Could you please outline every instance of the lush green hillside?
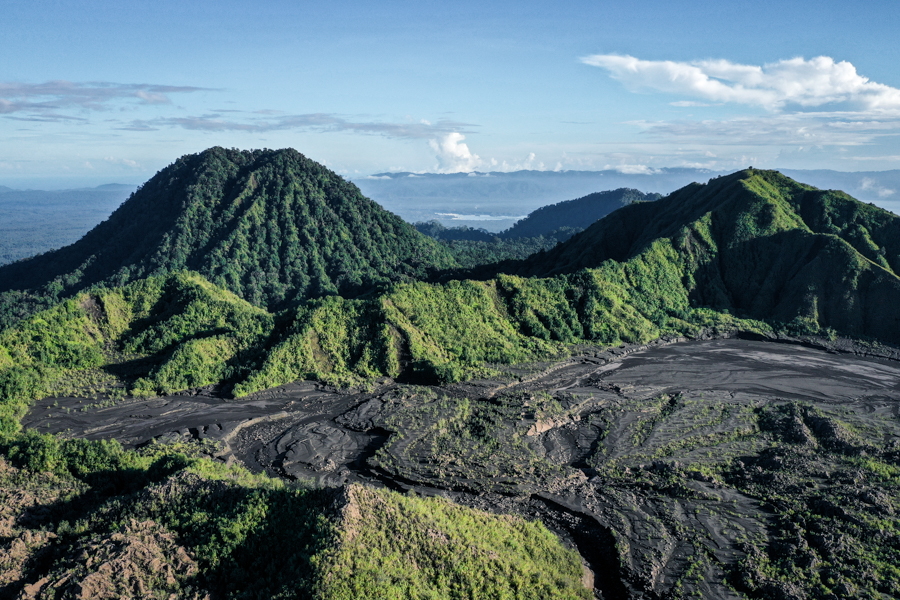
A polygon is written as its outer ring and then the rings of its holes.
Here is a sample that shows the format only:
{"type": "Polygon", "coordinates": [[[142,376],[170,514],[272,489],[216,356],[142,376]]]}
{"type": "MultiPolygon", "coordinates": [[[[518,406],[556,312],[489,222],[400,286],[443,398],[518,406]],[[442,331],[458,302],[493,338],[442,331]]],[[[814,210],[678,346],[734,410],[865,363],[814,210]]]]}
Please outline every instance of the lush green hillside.
{"type": "Polygon", "coordinates": [[[423,278],[431,268],[454,266],[450,252],[362,195],[354,185],[293,150],[242,151],[213,148],[199,154],[184,156],[149,180],[109,218],[71,246],[0,268],[0,291],[29,289],[64,296],[100,282],[117,285],[182,269],[194,269],[218,285],[259,306],[279,306],[309,297],[340,293],[351,296],[388,282],[423,278]]]}
{"type": "Polygon", "coordinates": [[[485,281],[412,282],[395,284],[362,300],[334,296],[309,300],[276,314],[255,307],[195,274],[186,273],[137,281],[122,288],[99,288],[32,317],[0,335],[0,387],[10,428],[27,400],[56,389],[77,387],[91,369],[102,369],[115,385],[137,394],[163,393],[221,382],[239,396],[303,377],[349,385],[383,376],[420,381],[456,381],[506,365],[567,353],[567,344],[645,342],[667,333],[693,333],[705,327],[784,328],[796,332],[866,336],[894,343],[900,341],[900,320],[893,308],[900,300],[900,282],[891,267],[900,261],[900,218],[837,193],[816,191],[773,172],[748,171],[685,189],[661,201],[625,207],[559,247],[514,266],[523,276],[502,274],[485,281]]]}
{"type": "Polygon", "coordinates": [[[405,497],[397,493],[354,486],[344,491],[289,484],[202,457],[209,447],[152,445],[138,452],[124,450],[114,441],[65,440],[33,433],[0,441],[0,491],[4,544],[0,549],[0,593],[4,597],[59,598],[316,598],[332,600],[399,598],[463,599],[485,596],[526,600],[546,598],[573,600],[594,597],[583,584],[581,559],[540,524],[464,508],[442,499],[405,497]]]}
{"type": "MultiPolygon", "coordinates": [[[[541,527],[510,517],[492,517],[446,503],[351,487],[342,498],[326,490],[291,486],[197,457],[202,450],[154,446],[125,452],[116,443],[67,440],[20,430],[19,420],[34,398],[72,394],[104,401],[125,395],[161,395],[211,384],[236,397],[305,377],[346,387],[388,377],[409,382],[450,382],[499,372],[507,365],[562,356],[586,342],[602,345],[649,341],[667,333],[696,333],[705,328],[850,334],[900,343],[896,306],[900,303],[900,218],[837,192],[817,191],[773,172],[749,170],[681,190],[658,202],[627,205],[556,248],[536,255],[484,280],[416,281],[430,265],[453,264],[446,252],[376,206],[327,190],[351,188],[293,152],[240,153],[216,149],[178,162],[149,182],[116,216],[134,239],[119,238],[106,224],[68,250],[15,265],[55,265],[68,274],[48,284],[70,297],[0,332],[0,507],[4,544],[0,549],[0,595],[25,592],[34,597],[69,597],[77,593],[113,596],[240,597],[478,597],[487,589],[500,598],[583,597],[578,560],[541,527]],[[268,281],[253,274],[276,261],[298,267],[268,281]],[[91,250],[68,272],[75,248],[91,250]],[[303,253],[304,260],[284,261],[288,247],[303,253]],[[205,181],[186,187],[174,175],[205,181]],[[199,272],[176,270],[197,260],[199,272]],[[96,231],[108,232],[110,252],[96,231]]],[[[772,565],[754,555],[759,574],[741,585],[765,598],[765,581],[793,577],[796,563],[772,565]]],[[[813,429],[832,427],[805,407],[792,414],[760,414],[759,423],[774,430],[801,420],[813,429]]],[[[480,438],[455,437],[472,444],[509,442],[487,426],[495,397],[478,411],[480,438]]],[[[896,445],[870,462],[895,485],[896,445]]],[[[679,402],[665,396],[654,409],[642,396],[636,410],[669,414],[679,402]]],[[[473,456],[486,465],[497,459],[496,447],[486,445],[473,456]]],[[[760,478],[742,486],[763,496],[773,485],[760,478]]],[[[608,482],[631,471],[605,472],[598,461],[591,467],[608,482]]],[[[878,575],[885,582],[894,573],[889,553],[878,575]]],[[[434,432],[447,439],[455,430],[441,420],[434,432]]],[[[882,522],[871,521],[865,531],[883,531],[882,522]]]]}
{"type": "MultiPolygon", "coordinates": [[[[798,183],[774,171],[747,170],[701,184],[690,185],[659,201],[626,206],[560,246],[507,269],[520,275],[546,277],[609,264],[635,265],[654,255],[669,255],[659,267],[668,275],[677,273],[680,280],[676,294],[685,294],[692,307],[706,307],[751,318],[801,323],[814,329],[830,328],[852,336],[867,336],[900,343],[900,318],[895,309],[900,296],[900,216],[857,201],[841,192],[819,190],[798,183]]],[[[650,277],[660,279],[662,273],[650,277]]]]}

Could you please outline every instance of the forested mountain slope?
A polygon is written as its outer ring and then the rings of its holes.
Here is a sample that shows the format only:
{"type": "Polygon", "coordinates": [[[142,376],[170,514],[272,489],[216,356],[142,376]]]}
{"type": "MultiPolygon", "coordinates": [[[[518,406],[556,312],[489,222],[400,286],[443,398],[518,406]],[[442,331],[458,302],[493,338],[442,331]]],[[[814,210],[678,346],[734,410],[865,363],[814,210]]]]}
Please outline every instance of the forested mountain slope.
{"type": "Polygon", "coordinates": [[[856,201],[842,193],[817,191],[773,172],[753,170],[690,186],[663,200],[624,207],[550,252],[540,253],[482,281],[400,282],[358,299],[335,296],[307,300],[280,312],[261,310],[194,273],[178,273],[133,282],[125,287],[97,288],[21,322],[0,335],[0,392],[14,413],[30,398],[51,392],[76,369],[117,364],[120,353],[141,357],[141,369],[119,379],[133,393],[163,393],[222,382],[238,396],[305,377],[344,385],[384,376],[425,382],[456,381],[495,369],[490,365],[518,363],[566,353],[567,344],[589,343],[605,345],[646,342],[665,334],[683,334],[714,326],[756,330],[786,327],[795,332],[869,337],[892,343],[900,342],[900,279],[895,275],[900,258],[900,217],[856,201]]]}
{"type": "Polygon", "coordinates": [[[681,283],[693,307],[707,307],[749,317],[787,322],[800,319],[849,334],[900,341],[900,316],[895,310],[900,297],[900,217],[887,211],[855,200],[842,192],[819,190],[796,182],[774,171],[746,170],[702,184],[692,184],[655,203],[634,204],[620,209],[560,246],[522,262],[506,266],[506,270],[522,276],[548,277],[598,267],[608,261],[627,264],[653,255],[666,256],[664,269],[680,273],[681,283]]]}
{"type": "Polygon", "coordinates": [[[216,148],[178,159],[147,182],[111,216],[71,246],[0,268],[0,291],[29,289],[64,296],[97,283],[120,285],[141,278],[189,268],[256,305],[276,306],[310,297],[336,293],[354,295],[380,284],[424,277],[430,269],[453,266],[454,261],[446,249],[361,195],[357,187],[292,149],[245,151],[216,148]]]}
{"type": "MultiPolygon", "coordinates": [[[[56,411],[55,400],[74,400],[79,414],[92,415],[119,401],[129,419],[142,419],[141,397],[169,415],[171,402],[202,403],[268,390],[247,404],[272,402],[273,412],[248,435],[248,452],[260,457],[263,436],[283,470],[288,453],[318,451],[309,440],[354,440],[365,476],[493,498],[503,510],[545,498],[545,511],[564,511],[582,547],[601,555],[595,572],[606,597],[626,597],[625,583],[657,597],[724,597],[709,588],[761,599],[898,596],[896,501],[900,472],[893,397],[872,395],[852,422],[842,398],[814,385],[803,398],[825,396],[824,408],[785,398],[777,385],[761,396],[735,381],[732,390],[665,378],[656,388],[616,381],[607,361],[625,350],[597,348],[679,335],[735,332],[865,336],[900,343],[895,307],[900,303],[900,218],[836,192],[820,192],[772,172],[751,170],[686,188],[662,200],[623,207],[557,248],[512,264],[482,280],[402,281],[449,260],[436,246],[373,205],[328,190],[352,189],[292,151],[244,153],[214,149],[169,167],[196,183],[190,187],[158,175],[126,207],[132,240],[93,234],[85,255],[57,254],[59,280],[20,273],[69,291],[103,280],[0,332],[0,495],[10,500],[4,514],[9,535],[0,550],[0,594],[65,597],[78,593],[180,597],[458,597],[584,598],[591,580],[576,556],[545,530],[519,519],[460,509],[449,502],[350,487],[345,495],[257,476],[201,456],[224,458],[222,444],[182,421],[176,440],[126,451],[112,440],[65,439],[20,428],[35,399],[46,399],[37,412],[56,411]],[[271,388],[303,378],[341,387],[342,413],[322,412],[321,396],[270,396],[271,388]],[[277,264],[322,264],[320,281],[306,268],[284,272],[283,288],[261,286],[254,270],[277,264]],[[283,236],[294,235],[307,258],[285,261],[283,236]],[[567,358],[534,379],[522,374],[546,367],[522,363],[567,358]],[[346,391],[349,386],[373,390],[367,398],[346,391]],[[469,385],[429,387],[469,379],[469,385]],[[194,263],[201,273],[175,269],[194,263]]],[[[858,364],[857,380],[883,378],[872,393],[893,393],[891,370],[869,372],[858,364]]],[[[201,427],[203,433],[248,424],[222,419],[201,427]]],[[[863,351],[897,356],[869,341],[863,351]]],[[[55,264],[49,254],[21,265],[55,264]]],[[[845,397],[860,393],[851,381],[845,397]]]]}

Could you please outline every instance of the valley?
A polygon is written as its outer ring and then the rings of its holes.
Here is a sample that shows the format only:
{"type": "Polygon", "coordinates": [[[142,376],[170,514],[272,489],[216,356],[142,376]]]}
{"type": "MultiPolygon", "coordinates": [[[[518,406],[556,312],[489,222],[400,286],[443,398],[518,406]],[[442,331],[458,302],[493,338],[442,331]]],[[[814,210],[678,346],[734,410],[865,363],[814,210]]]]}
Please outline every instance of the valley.
{"type": "MultiPolygon", "coordinates": [[[[37,402],[22,422],[35,430],[89,438],[115,438],[133,447],[162,442],[201,443],[209,455],[278,477],[310,481],[325,487],[360,483],[428,496],[440,496],[484,510],[536,518],[576,547],[590,568],[599,598],[690,596],[740,598],[754,586],[778,588],[780,581],[753,581],[756,553],[781,539],[784,510],[753,481],[735,475],[736,464],[777,465],[777,491],[817,498],[811,521],[842,520],[827,508],[846,495],[862,499],[844,506],[845,515],[890,511],[894,477],[883,480],[857,457],[896,452],[900,442],[900,361],[846,353],[867,350],[845,343],[841,353],[827,340],[765,341],[729,337],[703,340],[671,339],[608,350],[587,348],[566,361],[511,370],[506,378],[437,386],[406,385],[382,380],[367,390],[339,390],[311,382],[295,382],[231,401],[208,389],[182,392],[161,398],[123,399],[112,406],[89,406],[82,399],[50,398],[37,402]]],[[[831,578],[835,564],[819,568],[831,578]]],[[[882,590],[895,585],[881,578],[882,590]]]]}
{"type": "Polygon", "coordinates": [[[534,238],[438,240],[474,232],[426,225],[419,230],[365,197],[354,185],[292,149],[244,151],[213,148],[177,160],[143,185],[105,221],[71,246],[0,267],[0,598],[140,597],[209,598],[648,598],[823,599],[900,596],[900,413],[900,217],[837,191],[816,189],[775,172],[752,168],[685,187],[663,198],[617,189],[536,211],[534,238]]]}

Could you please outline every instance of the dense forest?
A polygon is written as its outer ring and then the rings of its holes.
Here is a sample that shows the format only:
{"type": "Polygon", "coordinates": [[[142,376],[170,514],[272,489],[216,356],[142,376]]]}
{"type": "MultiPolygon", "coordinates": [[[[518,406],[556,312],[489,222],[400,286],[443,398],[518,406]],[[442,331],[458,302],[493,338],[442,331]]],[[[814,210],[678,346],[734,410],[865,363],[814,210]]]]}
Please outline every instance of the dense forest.
{"type": "Polygon", "coordinates": [[[0,268],[0,292],[28,289],[45,296],[66,297],[93,284],[121,285],[141,278],[186,269],[194,270],[257,306],[277,307],[312,297],[339,293],[352,296],[391,282],[425,278],[430,269],[456,266],[450,252],[362,195],[355,186],[294,150],[245,152],[216,148],[181,158],[148,181],[112,215],[73,245],[0,268]]]}
{"type": "MultiPolygon", "coordinates": [[[[440,588],[444,597],[475,597],[487,586],[501,598],[587,597],[578,559],[541,526],[460,508],[440,499],[417,499],[352,486],[342,493],[283,482],[213,462],[196,447],[156,446],[126,451],[114,442],[68,440],[21,429],[21,418],[36,399],[50,397],[152,397],[211,386],[233,399],[303,378],[344,389],[386,380],[415,385],[449,384],[477,377],[509,377],[508,366],[570,356],[586,347],[609,347],[672,336],[735,331],[865,339],[870,345],[900,343],[900,217],[837,192],[815,190],[773,171],[747,170],[685,188],[655,202],[631,202],[574,236],[525,258],[490,265],[428,237],[361,196],[356,188],[293,150],[241,152],[216,148],[178,160],[148,182],[105,222],[70,247],[0,268],[7,309],[0,347],[0,491],[14,501],[1,514],[9,538],[30,537],[25,545],[0,551],[0,594],[10,595],[23,580],[46,597],[72,593],[68,577],[91,567],[77,556],[150,551],[167,574],[162,579],[141,573],[125,584],[183,597],[285,597],[302,592],[325,598],[412,597],[440,588]],[[36,527],[26,517],[42,504],[53,505],[36,527]],[[479,277],[456,277],[479,262],[479,277]],[[397,562],[397,556],[414,557],[416,569],[397,562]]],[[[777,564],[743,585],[759,597],[770,597],[761,582],[793,571],[777,564]]],[[[878,586],[888,585],[892,551],[878,551],[878,586]]],[[[489,406],[471,424],[483,440],[491,425],[489,406]]],[[[877,461],[888,487],[895,485],[897,465],[877,461]]],[[[794,411],[815,425],[818,414],[802,406],[794,411]]],[[[879,450],[878,461],[896,461],[895,453],[879,450]]],[[[772,413],[770,420],[801,418],[772,413]]]]}
{"type": "Polygon", "coordinates": [[[566,353],[566,345],[586,342],[604,345],[650,341],[665,333],[682,334],[717,325],[755,330],[783,328],[812,333],[860,336],[900,342],[900,319],[892,308],[900,298],[900,282],[893,269],[900,264],[900,217],[837,193],[818,191],[768,171],[745,171],[701,185],[691,186],[661,201],[631,205],[554,248],[523,261],[509,261],[493,267],[495,277],[481,281],[397,282],[361,299],[334,295],[308,299],[279,312],[259,307],[218,286],[199,273],[174,272],[120,286],[95,286],[4,331],[0,340],[0,382],[12,427],[26,399],[48,393],[74,369],[102,367],[118,360],[109,351],[145,357],[145,371],[125,382],[130,393],[163,393],[225,381],[238,396],[300,378],[314,378],[344,385],[384,376],[427,382],[458,381],[489,369],[486,365],[522,362],[566,353]]]}

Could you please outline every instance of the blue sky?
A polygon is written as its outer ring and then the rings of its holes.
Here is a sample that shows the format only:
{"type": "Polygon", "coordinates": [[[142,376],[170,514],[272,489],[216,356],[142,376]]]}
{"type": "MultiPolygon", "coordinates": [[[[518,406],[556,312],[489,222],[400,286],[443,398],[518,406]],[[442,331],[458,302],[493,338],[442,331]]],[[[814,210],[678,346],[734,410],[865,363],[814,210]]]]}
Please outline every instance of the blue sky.
{"type": "Polygon", "coordinates": [[[542,2],[293,2],[167,1],[3,1],[0,10],[0,185],[40,187],[143,181],[180,155],[216,145],[245,148],[290,146],[350,177],[392,170],[440,172],[533,169],[619,169],[627,173],[682,166],[727,170],[746,166],[863,171],[900,168],[900,43],[900,11],[893,2],[646,2],[570,2],[557,6],[542,2]]]}

